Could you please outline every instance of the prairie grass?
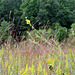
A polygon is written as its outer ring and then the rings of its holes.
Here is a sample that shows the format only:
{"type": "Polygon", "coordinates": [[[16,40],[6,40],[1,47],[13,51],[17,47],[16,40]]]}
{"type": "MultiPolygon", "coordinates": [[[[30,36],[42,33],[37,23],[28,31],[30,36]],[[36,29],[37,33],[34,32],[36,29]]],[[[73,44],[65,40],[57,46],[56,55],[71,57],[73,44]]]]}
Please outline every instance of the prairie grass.
{"type": "Polygon", "coordinates": [[[21,41],[23,42],[12,44],[8,39],[8,42],[4,44],[0,50],[0,75],[74,75],[75,73],[75,48],[70,46],[70,48],[67,43],[66,46],[63,42],[60,44],[52,38],[52,39],[45,38],[44,35],[40,36],[36,34],[34,37],[28,32],[29,36],[29,38],[25,41],[21,41]],[[36,36],[36,40],[35,38],[36,36]]]}

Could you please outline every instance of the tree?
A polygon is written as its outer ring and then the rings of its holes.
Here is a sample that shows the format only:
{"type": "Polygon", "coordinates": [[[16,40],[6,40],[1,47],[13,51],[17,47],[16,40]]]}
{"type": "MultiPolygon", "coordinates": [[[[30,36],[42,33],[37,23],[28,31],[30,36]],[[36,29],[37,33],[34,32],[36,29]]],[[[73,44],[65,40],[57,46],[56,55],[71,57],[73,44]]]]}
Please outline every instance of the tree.
{"type": "MultiPolygon", "coordinates": [[[[51,26],[54,25],[54,23],[60,23],[60,25],[67,28],[70,28],[70,27],[73,21],[71,20],[71,17],[73,14],[71,10],[72,10],[72,8],[70,9],[70,6],[68,5],[68,3],[71,4],[69,1],[66,0],[47,0],[43,2],[43,1],[41,0],[41,5],[40,5],[39,13],[38,13],[37,19],[39,19],[41,23],[41,25],[48,25],[51,26]],[[68,7],[69,6],[69,7],[68,7]]],[[[74,4],[72,6],[74,6],[74,4]]],[[[73,2],[73,1],[72,1],[73,2]]]]}
{"type": "Polygon", "coordinates": [[[28,20],[29,18],[32,24],[35,23],[36,20],[35,19],[37,16],[37,14],[39,10],[39,0],[24,0],[24,1],[21,6],[20,9],[23,11],[21,12],[26,12],[25,16],[23,18],[23,22],[22,20],[23,24],[25,21],[25,17],[28,17],[28,20]]]}
{"type": "Polygon", "coordinates": [[[9,17],[10,11],[12,11],[11,16],[11,18],[13,18],[14,12],[14,10],[18,9],[16,10],[18,10],[22,2],[22,0],[1,0],[0,3],[0,13],[1,17],[4,17],[5,19],[5,20],[9,21],[9,17]]]}

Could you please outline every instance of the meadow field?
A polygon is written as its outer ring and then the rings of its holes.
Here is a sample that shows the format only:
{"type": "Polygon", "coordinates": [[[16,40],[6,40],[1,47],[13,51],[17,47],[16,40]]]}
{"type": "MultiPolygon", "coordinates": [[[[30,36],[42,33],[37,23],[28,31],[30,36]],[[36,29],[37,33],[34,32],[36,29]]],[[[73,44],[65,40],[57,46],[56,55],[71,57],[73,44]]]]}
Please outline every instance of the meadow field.
{"type": "Polygon", "coordinates": [[[65,43],[67,44],[63,43],[65,42],[59,43],[52,38],[53,39],[48,39],[47,37],[47,39],[43,36],[39,37],[36,33],[36,36],[37,38],[34,40],[33,41],[34,37],[29,38],[25,41],[19,42],[21,43],[15,43],[13,45],[10,41],[12,40],[10,39],[8,39],[7,43],[4,44],[0,50],[0,75],[75,75],[75,47],[70,45],[68,44],[70,43],[65,43]],[[38,41],[37,39],[38,38],[38,41]]]}
{"type": "Polygon", "coordinates": [[[0,75],[75,75],[75,0],[0,0],[0,75]]]}

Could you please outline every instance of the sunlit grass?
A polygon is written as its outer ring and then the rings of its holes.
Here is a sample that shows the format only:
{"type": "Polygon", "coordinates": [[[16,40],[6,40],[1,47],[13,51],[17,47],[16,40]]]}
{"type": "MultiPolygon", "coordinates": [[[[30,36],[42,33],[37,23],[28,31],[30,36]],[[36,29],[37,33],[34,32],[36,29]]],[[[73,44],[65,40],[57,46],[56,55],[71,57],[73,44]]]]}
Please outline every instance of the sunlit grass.
{"type": "MultiPolygon", "coordinates": [[[[19,44],[15,44],[12,48],[8,47],[11,45],[9,44],[5,45],[5,47],[0,50],[0,75],[49,75],[49,74],[53,75],[51,74],[56,75],[74,75],[75,67],[74,68],[75,64],[74,65],[75,61],[75,56],[74,52],[71,51],[71,49],[68,49],[66,54],[63,50],[61,52],[60,44],[57,48],[57,50],[55,46],[55,49],[53,45],[53,47],[51,47],[45,43],[42,46],[42,48],[40,47],[41,45],[40,46],[32,42],[29,41],[25,42],[26,41],[22,42],[19,44]],[[49,65],[53,66],[52,67],[52,69],[49,68],[49,65]]],[[[39,44],[41,44],[40,42],[39,44]]]]}
{"type": "Polygon", "coordinates": [[[49,40],[50,39],[46,39],[43,35],[42,37],[39,33],[34,36],[36,37],[32,37],[32,36],[28,31],[29,37],[26,41],[23,41],[19,43],[11,44],[11,42],[8,42],[3,45],[0,51],[0,75],[74,75],[75,73],[74,74],[75,70],[75,54],[74,50],[75,48],[70,48],[65,45],[61,46],[61,44],[57,44],[57,40],[56,42],[53,38],[49,40]],[[65,48],[62,48],[63,47],[65,48]]]}

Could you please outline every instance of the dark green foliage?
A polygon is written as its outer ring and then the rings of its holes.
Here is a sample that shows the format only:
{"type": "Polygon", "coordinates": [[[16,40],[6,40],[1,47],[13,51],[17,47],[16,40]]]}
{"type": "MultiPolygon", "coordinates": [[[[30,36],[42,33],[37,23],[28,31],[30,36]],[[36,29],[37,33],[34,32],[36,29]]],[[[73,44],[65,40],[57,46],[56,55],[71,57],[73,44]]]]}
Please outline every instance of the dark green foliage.
{"type": "Polygon", "coordinates": [[[23,11],[21,12],[25,12],[27,13],[23,16],[23,20],[22,23],[25,23],[25,17],[29,17],[27,18],[30,19],[32,24],[35,23],[35,19],[37,16],[39,9],[39,0],[24,0],[24,1],[21,6],[20,9],[23,11]]]}
{"type": "Polygon", "coordinates": [[[67,35],[67,31],[66,27],[56,26],[55,35],[56,35],[56,39],[60,42],[64,40],[65,38],[66,40],[67,35]]]}
{"type": "MultiPolygon", "coordinates": [[[[21,31],[21,35],[22,34],[21,36],[26,36],[25,37],[24,39],[27,39],[27,34],[28,36],[27,31],[30,31],[31,30],[31,26],[28,24],[26,24],[26,20],[23,26],[22,24],[20,27],[21,31]]],[[[21,38],[22,38],[23,37],[21,37],[21,38]]]]}
{"type": "MultiPolygon", "coordinates": [[[[22,2],[22,0],[1,0],[0,5],[0,19],[3,18],[8,22],[13,25],[13,28],[11,29],[12,33],[12,35],[15,39],[17,35],[18,36],[21,36],[19,34],[21,30],[20,31],[20,27],[19,24],[20,26],[21,22],[18,24],[19,21],[22,14],[22,12],[20,10],[20,6],[22,2]],[[18,25],[18,26],[17,26],[17,25],[18,25]]],[[[10,32],[10,31],[11,30],[7,31],[10,32]]]]}
{"type": "Polygon", "coordinates": [[[1,22],[0,31],[0,37],[2,40],[2,42],[0,42],[0,44],[6,40],[8,38],[9,34],[8,35],[8,30],[6,30],[6,29],[9,24],[7,21],[3,20],[2,24],[1,22]]]}
{"type": "Polygon", "coordinates": [[[51,28],[49,28],[46,32],[46,38],[50,37],[49,38],[50,40],[53,36],[54,38],[54,31],[56,31],[51,28]]]}
{"type": "MultiPolygon", "coordinates": [[[[27,17],[27,19],[29,19],[32,25],[33,24],[37,21],[35,19],[37,16],[39,8],[39,0],[24,0],[24,1],[21,6],[20,9],[22,12],[23,14],[25,11],[25,15],[23,15],[22,20],[22,22],[21,23],[25,25],[20,26],[22,33],[22,35],[26,35],[27,38],[27,31],[30,31],[31,30],[31,26],[26,24],[26,23],[25,19],[26,21],[25,17],[27,17]]],[[[37,29],[36,25],[35,26],[37,29]]]]}
{"type": "Polygon", "coordinates": [[[53,28],[49,28],[46,33],[46,37],[47,37],[51,38],[49,39],[54,38],[60,42],[64,40],[65,39],[66,41],[67,37],[67,28],[65,27],[60,26],[59,23],[56,23],[54,27],[54,30],[53,28]]]}
{"type": "MultiPolygon", "coordinates": [[[[8,23],[13,25],[11,31],[12,31],[12,35],[15,39],[17,36],[19,40],[20,40],[22,36],[26,36],[27,38],[27,31],[31,31],[32,30],[31,26],[26,24],[25,17],[26,17],[30,20],[32,25],[34,24],[34,26],[37,30],[42,28],[42,29],[46,28],[44,29],[48,30],[46,34],[46,37],[51,36],[50,39],[51,38],[55,36],[56,34],[56,38],[60,41],[64,40],[66,37],[66,36],[69,32],[65,31],[69,29],[70,33],[71,34],[73,34],[74,36],[75,30],[73,22],[74,24],[75,22],[75,0],[0,0],[0,26],[2,25],[1,22],[3,23],[3,22],[5,23],[4,26],[6,28],[7,23],[1,20],[3,17],[8,23]],[[25,11],[25,13],[22,17],[22,15],[25,11]],[[36,24],[37,19],[38,21],[36,24]],[[54,35],[52,36],[50,35],[54,35]]],[[[2,27],[0,27],[3,33],[4,28],[3,30],[2,27]]],[[[2,34],[0,32],[0,38],[2,34]]],[[[10,33],[10,30],[7,31],[10,33]]]]}
{"type": "Polygon", "coordinates": [[[65,3],[64,5],[65,2],[67,3],[66,0],[65,1],[64,3],[62,3],[62,0],[61,2],[58,0],[47,0],[43,2],[43,0],[41,3],[38,15],[37,19],[39,19],[41,23],[41,25],[46,25],[46,24],[51,26],[53,23],[58,23],[56,22],[60,23],[61,26],[65,27],[70,28],[70,24],[71,25],[73,21],[72,22],[70,16],[72,16],[70,9],[68,8],[68,4],[65,8],[65,3]]]}
{"type": "Polygon", "coordinates": [[[20,6],[22,2],[21,0],[1,0],[0,3],[0,16],[1,14],[0,20],[2,16],[3,18],[4,16],[5,20],[9,21],[9,14],[11,10],[12,12],[11,17],[11,21],[13,19],[14,11],[14,10],[19,9],[20,6]]]}
{"type": "Polygon", "coordinates": [[[56,14],[58,13],[55,13],[59,10],[59,6],[58,3],[54,2],[56,1],[50,0],[46,0],[48,1],[41,2],[40,8],[39,11],[37,19],[38,18],[39,18],[41,23],[45,25],[48,24],[46,25],[51,25],[51,24],[56,22],[56,14]]]}
{"type": "Polygon", "coordinates": [[[6,27],[10,24],[6,21],[4,19],[2,23],[1,21],[1,28],[0,26],[1,31],[6,29],[6,27]]]}
{"type": "Polygon", "coordinates": [[[71,26],[71,28],[75,30],[75,24],[74,22],[71,26]]]}

